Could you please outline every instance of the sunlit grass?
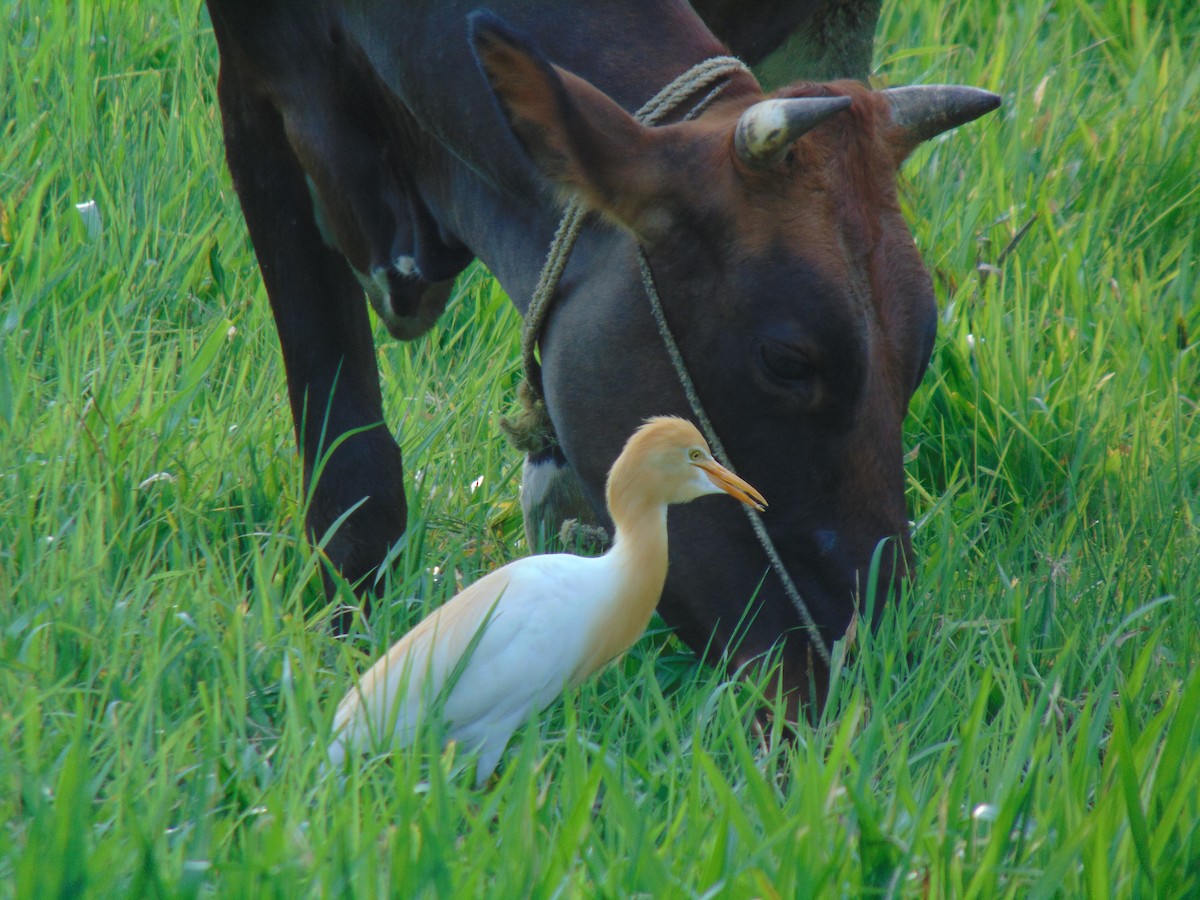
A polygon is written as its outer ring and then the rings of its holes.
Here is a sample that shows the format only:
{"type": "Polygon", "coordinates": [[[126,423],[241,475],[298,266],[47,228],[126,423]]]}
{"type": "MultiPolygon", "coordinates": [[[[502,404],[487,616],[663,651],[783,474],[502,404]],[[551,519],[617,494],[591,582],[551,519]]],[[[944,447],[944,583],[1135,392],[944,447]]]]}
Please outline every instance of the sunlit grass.
{"type": "Polygon", "coordinates": [[[318,772],[332,703],[374,653],[457,586],[525,551],[515,502],[520,462],[496,427],[517,381],[518,319],[492,281],[473,271],[434,333],[415,344],[378,343],[389,420],[401,435],[412,516],[383,605],[352,642],[329,637],[316,558],[302,538],[301,487],[277,346],[263,289],[222,160],[212,34],[196,0],[57,6],[0,2],[0,823],[0,884],[5,894],[343,894],[542,896],[1069,895],[1188,896],[1200,891],[1200,547],[1196,537],[1200,467],[1196,418],[1200,188],[1200,15],[1181,4],[888,3],[876,55],[880,83],[962,81],[1004,94],[1002,112],[918,150],[906,167],[905,204],[942,305],[941,339],[906,426],[919,576],[874,634],[855,634],[852,665],[838,673],[828,718],[788,745],[754,729],[757,690],[703,667],[658,629],[621,662],[518,733],[490,790],[474,792],[460,755],[431,743],[353,768],[345,781],[318,772]]]}

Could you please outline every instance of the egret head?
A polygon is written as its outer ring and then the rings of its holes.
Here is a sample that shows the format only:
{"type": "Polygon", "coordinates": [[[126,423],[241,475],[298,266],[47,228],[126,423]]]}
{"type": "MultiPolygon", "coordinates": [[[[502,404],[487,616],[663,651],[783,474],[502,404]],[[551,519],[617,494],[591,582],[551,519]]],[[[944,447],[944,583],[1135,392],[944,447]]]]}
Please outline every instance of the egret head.
{"type": "Polygon", "coordinates": [[[677,417],[652,417],[631,436],[611,470],[608,485],[610,508],[617,497],[628,492],[637,492],[647,501],[658,504],[683,503],[707,494],[727,493],[746,504],[762,510],[767,502],[755,488],[716,461],[705,439],[691,422],[677,417]]]}

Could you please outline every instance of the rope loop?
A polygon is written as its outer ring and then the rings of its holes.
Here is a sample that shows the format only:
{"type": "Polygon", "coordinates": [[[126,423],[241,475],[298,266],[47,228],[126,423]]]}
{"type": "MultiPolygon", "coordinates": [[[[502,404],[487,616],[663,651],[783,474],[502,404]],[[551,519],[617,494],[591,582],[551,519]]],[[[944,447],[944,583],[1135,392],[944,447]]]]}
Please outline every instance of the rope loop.
{"type": "MultiPolygon", "coordinates": [[[[537,353],[540,336],[556,290],[589,211],[577,200],[572,200],[564,210],[525,315],[521,344],[524,378],[518,397],[520,408],[515,414],[501,418],[501,426],[515,447],[528,453],[546,452],[557,445],[553,427],[545,407],[540,364],[537,353]]],[[[687,70],[647,101],[634,115],[644,125],[655,125],[689,97],[706,88],[709,92],[695,104],[685,117],[685,121],[696,118],[715,100],[730,78],[736,73],[749,71],[743,62],[731,56],[720,56],[707,59],[687,70]]]]}

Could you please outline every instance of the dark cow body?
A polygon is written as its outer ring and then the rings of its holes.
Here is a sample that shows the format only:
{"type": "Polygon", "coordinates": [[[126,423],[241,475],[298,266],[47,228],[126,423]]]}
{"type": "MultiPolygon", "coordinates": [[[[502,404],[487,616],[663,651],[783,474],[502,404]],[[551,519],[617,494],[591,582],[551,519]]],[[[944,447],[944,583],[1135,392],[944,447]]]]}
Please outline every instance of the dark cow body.
{"type": "MultiPolygon", "coordinates": [[[[736,74],[701,119],[647,131],[626,116],[689,66],[726,51],[688,5],[667,0],[591,0],[583,5],[503,0],[492,5],[511,28],[485,18],[468,37],[469,3],[208,0],[221,54],[220,98],[229,159],[278,326],[307,479],[326,455],[307,521],[318,540],[344,512],[361,503],[331,537],[325,553],[348,580],[366,584],[406,525],[400,451],[384,423],[364,286],[391,332],[406,339],[427,330],[444,306],[453,276],[478,255],[524,312],[567,192],[581,195],[600,213],[579,239],[542,336],[545,399],[566,459],[595,508],[602,511],[604,476],[627,436],[649,415],[690,413],[649,312],[635,262],[635,237],[644,245],[685,361],[733,464],[772,501],[766,523],[826,642],[844,634],[876,545],[891,538],[881,569],[880,594],[904,579],[909,549],[901,457],[901,421],[931,352],[936,320],[933,292],[895,199],[895,170],[913,143],[894,125],[888,101],[854,83],[797,87],[784,94],[851,97],[853,106],[798,140],[784,163],[762,172],[734,159],[731,136],[743,111],[763,96],[752,75],[736,74]]],[[[812,661],[800,620],[740,512],[702,501],[672,513],[671,572],[660,610],[690,646],[716,652],[733,645],[736,665],[782,644],[785,687],[807,696],[810,671],[820,696],[827,673],[812,661]]],[[[743,42],[764,51],[775,43],[744,29],[743,42]]]]}

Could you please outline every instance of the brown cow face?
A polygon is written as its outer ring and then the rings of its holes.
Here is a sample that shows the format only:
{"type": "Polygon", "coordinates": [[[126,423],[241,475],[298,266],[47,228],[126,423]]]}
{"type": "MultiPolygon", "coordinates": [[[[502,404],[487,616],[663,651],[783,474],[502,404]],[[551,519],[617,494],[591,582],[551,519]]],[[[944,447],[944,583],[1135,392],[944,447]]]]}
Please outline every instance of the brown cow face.
{"type": "MultiPolygon", "coordinates": [[[[903,485],[901,423],[929,358],[937,325],[933,289],[896,202],[894,177],[905,147],[893,142],[887,102],[861,87],[845,84],[807,90],[848,93],[854,106],[802,136],[780,164],[764,171],[747,170],[731,153],[729,137],[746,101],[716,110],[694,125],[680,127],[694,148],[671,170],[686,171],[683,159],[701,160],[707,174],[689,173],[691,183],[705,187],[678,201],[672,228],[647,238],[656,280],[697,388],[734,463],[748,477],[758,478],[772,506],[767,522],[812,613],[831,639],[840,635],[865,584],[873,552],[886,539],[879,584],[881,595],[905,575],[909,548],[903,485]]],[[[702,521],[697,511],[672,520],[681,544],[738,549],[752,560],[756,552],[739,523],[702,521]]],[[[770,577],[762,588],[763,606],[743,645],[754,652],[788,629],[793,612],[770,577]]],[[[707,573],[680,566],[663,607],[668,616],[687,622],[693,597],[705,597],[707,573]]]]}
{"type": "MultiPolygon", "coordinates": [[[[503,30],[476,27],[476,50],[510,126],[537,166],[558,187],[634,234],[646,249],[666,312],[700,397],[735,467],[764,492],[772,505],[764,520],[827,643],[845,632],[877,548],[882,547],[879,596],[905,577],[909,547],[903,485],[901,423],[930,356],[937,322],[932,286],[897,206],[896,169],[916,141],[891,99],[855,83],[798,86],[783,96],[848,96],[851,105],[811,129],[766,165],[750,165],[735,148],[734,134],[746,109],[763,97],[749,79],[734,82],[700,120],[652,129],[643,127],[592,85],[550,64],[503,30]]],[[[700,503],[673,512],[670,577],[660,610],[693,647],[739,645],[733,662],[754,658],[801,625],[741,514],[700,503]]],[[[639,417],[675,410],[650,407],[680,391],[661,354],[646,354],[647,338],[627,315],[587,322],[584,303],[572,303],[559,320],[577,316],[571,369],[550,392],[588,408],[580,413],[565,402],[556,414],[569,459],[587,483],[602,483],[605,468],[639,417]]],[[[806,693],[805,641],[791,639],[784,645],[785,685],[806,693]]],[[[603,289],[594,288],[588,301],[603,304],[603,289]]],[[[609,288],[629,292],[629,284],[614,278],[609,288]]]]}

